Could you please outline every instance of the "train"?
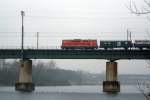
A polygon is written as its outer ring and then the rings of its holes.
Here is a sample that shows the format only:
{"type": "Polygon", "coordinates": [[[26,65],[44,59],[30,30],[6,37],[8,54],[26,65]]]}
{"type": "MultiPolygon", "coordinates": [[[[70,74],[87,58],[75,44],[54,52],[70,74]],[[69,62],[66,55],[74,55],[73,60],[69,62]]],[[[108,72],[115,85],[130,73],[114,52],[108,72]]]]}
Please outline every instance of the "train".
{"type": "Polygon", "coordinates": [[[71,40],[62,40],[62,43],[61,48],[64,49],[102,49],[102,48],[106,50],[111,49],[122,49],[120,48],[127,50],[133,48],[137,48],[141,50],[146,49],[150,49],[150,40],[135,40],[134,42],[127,40],[101,40],[99,44],[99,45],[98,47],[98,43],[96,39],[71,39],[73,40],[69,39],[71,40]]]}

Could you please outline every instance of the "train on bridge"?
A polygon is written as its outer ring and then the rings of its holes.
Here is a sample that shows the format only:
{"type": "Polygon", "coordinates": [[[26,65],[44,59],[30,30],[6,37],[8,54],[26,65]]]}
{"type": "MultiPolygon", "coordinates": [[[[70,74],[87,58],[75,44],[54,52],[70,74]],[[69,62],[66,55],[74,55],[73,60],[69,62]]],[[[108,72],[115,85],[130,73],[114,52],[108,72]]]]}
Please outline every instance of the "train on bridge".
{"type": "Polygon", "coordinates": [[[106,50],[109,49],[118,49],[116,48],[122,49],[120,48],[127,50],[132,48],[136,48],[141,50],[146,49],[150,49],[150,40],[135,40],[134,42],[127,40],[128,41],[124,40],[101,40],[99,44],[99,47],[97,41],[97,40],[88,39],[84,40],[80,39],[74,39],[72,40],[62,40],[62,43],[61,48],[64,49],[97,49],[102,48],[106,50]]]}

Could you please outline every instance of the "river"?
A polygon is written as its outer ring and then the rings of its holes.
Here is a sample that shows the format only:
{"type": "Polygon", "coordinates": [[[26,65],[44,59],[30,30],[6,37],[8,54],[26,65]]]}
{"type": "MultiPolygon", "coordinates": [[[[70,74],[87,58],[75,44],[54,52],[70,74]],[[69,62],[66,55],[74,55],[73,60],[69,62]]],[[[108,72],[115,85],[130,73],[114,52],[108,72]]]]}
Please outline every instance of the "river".
{"type": "Polygon", "coordinates": [[[132,85],[125,85],[121,86],[121,92],[117,94],[111,94],[103,93],[102,90],[102,86],[40,86],[39,88],[39,86],[35,88],[35,91],[30,93],[22,92],[15,91],[15,88],[13,87],[0,87],[0,100],[147,100],[141,92],[140,94],[140,92],[136,86],[132,85]]]}

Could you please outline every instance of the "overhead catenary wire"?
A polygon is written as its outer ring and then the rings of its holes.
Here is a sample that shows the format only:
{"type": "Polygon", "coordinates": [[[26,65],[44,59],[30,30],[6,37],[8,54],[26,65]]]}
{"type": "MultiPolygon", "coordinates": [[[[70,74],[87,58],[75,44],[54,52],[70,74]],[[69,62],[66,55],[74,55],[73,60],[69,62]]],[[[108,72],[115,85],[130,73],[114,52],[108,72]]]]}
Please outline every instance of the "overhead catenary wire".
{"type": "Polygon", "coordinates": [[[142,19],[146,20],[145,19],[145,17],[129,17],[125,16],[127,17],[122,16],[118,16],[108,17],[104,16],[106,17],[102,16],[95,17],[93,16],[88,17],[90,16],[27,16],[27,18],[32,18],[45,19],[45,18],[48,19],[67,19],[65,20],[69,19],[67,20],[72,19],[76,19],[89,20],[94,20],[95,19],[96,20],[101,19],[105,19],[110,20],[108,19],[112,20],[111,19],[115,20],[113,19],[119,20],[123,20],[128,19],[135,20],[139,19],[137,20],[142,19]]]}
{"type": "MultiPolygon", "coordinates": [[[[45,19],[43,20],[48,19],[58,19],[56,20],[61,19],[66,20],[75,19],[90,20],[95,20],[93,19],[97,20],[101,19],[114,20],[114,19],[119,20],[128,20],[126,19],[130,20],[128,19],[135,20],[139,19],[137,20],[142,19],[140,20],[145,19],[143,20],[147,19],[145,17],[133,16],[134,17],[130,16],[124,16],[126,15],[122,16],[124,15],[118,16],[103,16],[99,14],[90,14],[90,16],[88,15],[84,15],[79,14],[75,15],[54,15],[56,16],[52,15],[26,15],[26,19],[32,18],[33,20],[33,18],[36,19],[45,19]]],[[[9,17],[10,18],[17,19],[18,16],[12,16],[8,15],[10,16],[7,15],[3,16],[5,15],[2,16],[1,14],[0,18],[4,19],[2,20],[7,19],[7,21],[9,17]]]]}

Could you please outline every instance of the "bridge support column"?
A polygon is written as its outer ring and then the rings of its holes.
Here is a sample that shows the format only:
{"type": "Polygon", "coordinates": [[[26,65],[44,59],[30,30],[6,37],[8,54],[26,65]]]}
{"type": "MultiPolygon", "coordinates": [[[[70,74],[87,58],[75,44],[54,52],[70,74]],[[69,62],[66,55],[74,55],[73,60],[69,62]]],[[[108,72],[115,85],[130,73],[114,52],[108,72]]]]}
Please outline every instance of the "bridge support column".
{"type": "Polygon", "coordinates": [[[103,92],[120,92],[120,84],[117,80],[117,62],[111,61],[110,62],[106,62],[106,81],[103,81],[103,92]]]}
{"type": "Polygon", "coordinates": [[[34,90],[34,85],[32,81],[32,60],[20,60],[20,62],[19,66],[20,64],[19,69],[19,78],[17,83],[16,81],[15,88],[16,90],[21,91],[25,91],[30,92],[34,90]]]}

